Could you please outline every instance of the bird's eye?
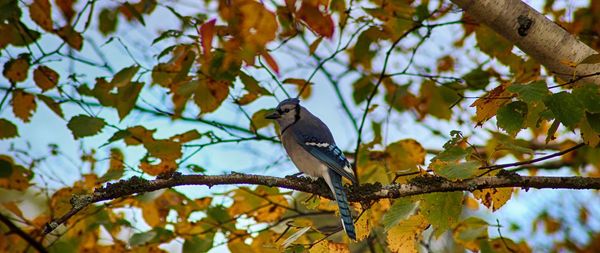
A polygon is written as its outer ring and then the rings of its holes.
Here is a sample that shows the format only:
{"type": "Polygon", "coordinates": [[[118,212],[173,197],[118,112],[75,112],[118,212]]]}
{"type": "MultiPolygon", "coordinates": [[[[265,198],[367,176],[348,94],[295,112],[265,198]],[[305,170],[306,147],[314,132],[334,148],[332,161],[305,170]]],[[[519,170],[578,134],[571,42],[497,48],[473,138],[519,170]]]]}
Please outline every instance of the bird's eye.
{"type": "Polygon", "coordinates": [[[285,110],[284,108],[284,113],[286,113],[290,111],[289,107],[288,109],[287,107],[285,110]]]}

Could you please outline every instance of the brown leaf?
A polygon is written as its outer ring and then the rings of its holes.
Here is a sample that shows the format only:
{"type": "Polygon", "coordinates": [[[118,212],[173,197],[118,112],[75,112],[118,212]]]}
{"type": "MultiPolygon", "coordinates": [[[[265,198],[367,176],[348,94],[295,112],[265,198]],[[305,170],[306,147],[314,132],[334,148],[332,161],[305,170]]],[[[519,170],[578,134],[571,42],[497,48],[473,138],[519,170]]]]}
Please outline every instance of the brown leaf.
{"type": "Polygon", "coordinates": [[[29,55],[25,54],[21,54],[18,58],[9,60],[4,65],[3,75],[13,83],[21,82],[27,79],[28,71],[30,66],[29,61],[29,55]]]}
{"type": "Polygon", "coordinates": [[[211,55],[212,45],[213,38],[215,33],[215,27],[216,19],[212,19],[201,26],[199,30],[201,43],[205,59],[210,59],[211,55]]]}
{"type": "Polygon", "coordinates": [[[36,105],[35,96],[31,94],[27,93],[20,89],[17,89],[12,92],[13,96],[12,105],[15,116],[19,118],[25,122],[29,122],[31,117],[36,109],[36,105]]]}
{"type": "Polygon", "coordinates": [[[37,97],[40,100],[50,109],[61,118],[64,118],[64,115],[60,106],[60,103],[59,103],[55,101],[51,98],[47,96],[40,94],[38,94],[37,97]]]}
{"type": "Polygon", "coordinates": [[[49,0],[34,0],[32,4],[29,7],[29,12],[31,19],[35,22],[46,31],[52,31],[53,26],[52,22],[51,11],[51,6],[49,0]]]}
{"type": "Polygon", "coordinates": [[[264,51],[262,54],[262,55],[271,69],[277,74],[279,74],[279,69],[278,65],[275,60],[268,52],[264,51]]]}
{"type": "Polygon", "coordinates": [[[218,109],[229,93],[229,83],[225,81],[217,81],[210,79],[204,79],[200,80],[197,80],[198,84],[197,88],[194,95],[194,100],[196,104],[201,110],[201,114],[212,112],[218,109]]]}
{"type": "Polygon", "coordinates": [[[63,14],[64,17],[69,21],[74,17],[75,13],[73,6],[76,1],[77,0],[55,0],[56,5],[57,5],[63,14]]]}
{"type": "Polygon", "coordinates": [[[79,51],[81,50],[83,43],[83,39],[82,35],[78,32],[74,30],[74,28],[69,25],[68,25],[56,30],[56,34],[60,37],[71,47],[79,51]]]}
{"type": "Polygon", "coordinates": [[[52,69],[46,66],[42,65],[39,66],[39,67],[34,70],[34,80],[37,86],[42,89],[43,92],[53,88],[57,85],[59,78],[59,76],[57,72],[56,72],[52,69]]]}

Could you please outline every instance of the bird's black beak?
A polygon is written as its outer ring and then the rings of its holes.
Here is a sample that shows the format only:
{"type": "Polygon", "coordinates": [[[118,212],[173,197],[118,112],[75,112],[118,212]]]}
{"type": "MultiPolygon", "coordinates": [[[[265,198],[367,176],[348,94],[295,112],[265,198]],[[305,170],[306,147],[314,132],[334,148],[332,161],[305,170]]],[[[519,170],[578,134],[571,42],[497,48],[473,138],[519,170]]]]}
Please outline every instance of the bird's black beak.
{"type": "Polygon", "coordinates": [[[277,111],[273,111],[275,112],[270,113],[265,116],[266,119],[277,119],[281,117],[281,116],[277,111]]]}

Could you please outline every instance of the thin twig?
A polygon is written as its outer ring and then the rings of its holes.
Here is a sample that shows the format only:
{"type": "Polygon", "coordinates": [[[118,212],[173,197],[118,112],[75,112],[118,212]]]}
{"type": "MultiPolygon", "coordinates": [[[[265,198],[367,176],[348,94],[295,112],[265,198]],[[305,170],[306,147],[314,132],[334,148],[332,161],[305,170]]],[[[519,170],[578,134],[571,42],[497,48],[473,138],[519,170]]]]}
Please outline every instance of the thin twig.
{"type": "Polygon", "coordinates": [[[39,252],[44,253],[48,252],[42,244],[33,238],[27,233],[18,227],[7,217],[1,214],[0,215],[0,221],[1,221],[13,232],[26,241],[34,248],[39,252]]]}

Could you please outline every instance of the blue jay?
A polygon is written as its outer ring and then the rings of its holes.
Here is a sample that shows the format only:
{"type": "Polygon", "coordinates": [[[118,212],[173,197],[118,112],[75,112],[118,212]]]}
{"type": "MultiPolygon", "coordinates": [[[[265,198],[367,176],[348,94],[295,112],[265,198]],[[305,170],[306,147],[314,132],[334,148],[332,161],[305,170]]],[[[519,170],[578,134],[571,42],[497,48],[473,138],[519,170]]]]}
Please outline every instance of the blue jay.
{"type": "Polygon", "coordinates": [[[325,180],[337,201],[344,230],[351,239],[356,240],[356,235],[352,217],[346,195],[343,189],[342,181],[342,177],[346,177],[354,183],[358,183],[350,164],[341,151],[336,145],[332,135],[327,126],[319,119],[299,104],[299,100],[294,98],[281,101],[274,112],[265,117],[276,121],[280,127],[280,138],[287,153],[297,168],[302,172],[312,177],[321,177],[325,180]]]}

